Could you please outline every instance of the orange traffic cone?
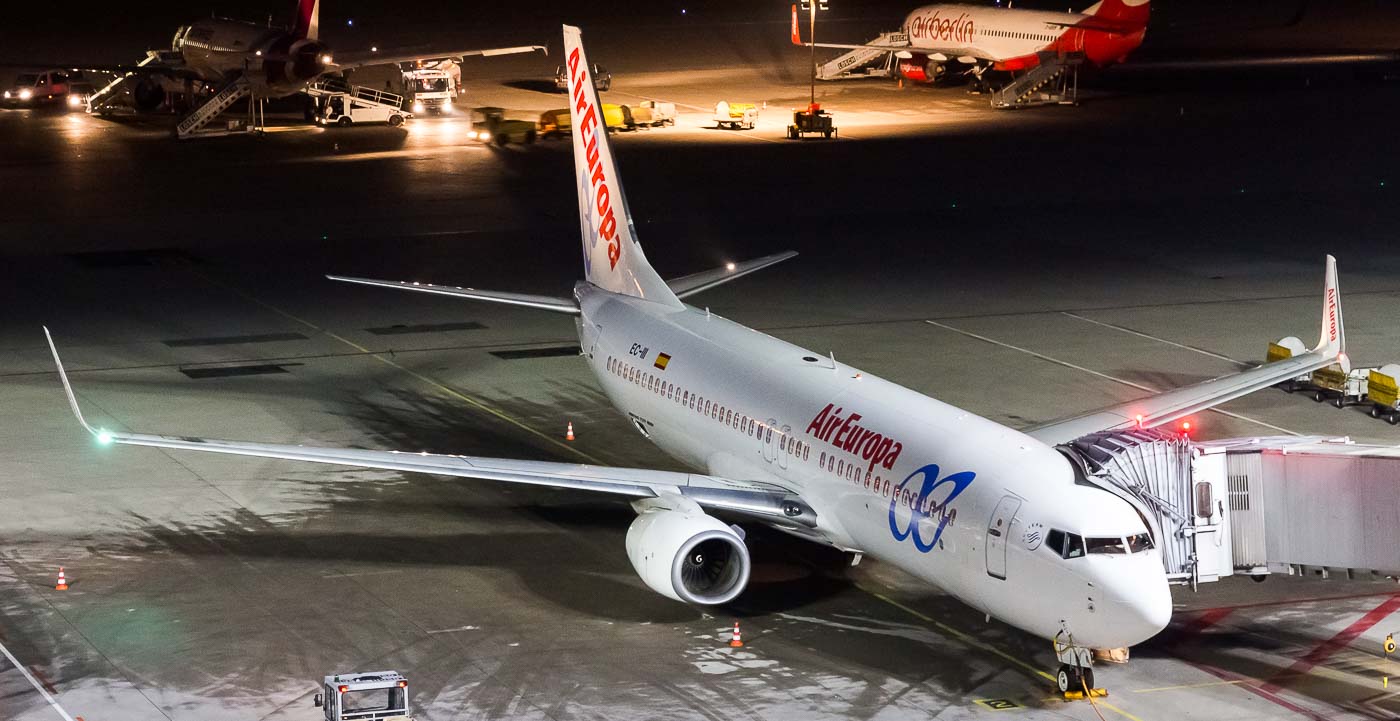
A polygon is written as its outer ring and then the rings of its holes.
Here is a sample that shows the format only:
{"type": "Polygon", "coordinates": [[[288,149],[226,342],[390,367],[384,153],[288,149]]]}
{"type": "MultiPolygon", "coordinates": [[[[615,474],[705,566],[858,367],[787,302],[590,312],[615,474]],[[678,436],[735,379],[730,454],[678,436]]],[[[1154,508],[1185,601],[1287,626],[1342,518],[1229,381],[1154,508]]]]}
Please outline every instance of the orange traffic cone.
{"type": "Polygon", "coordinates": [[[58,578],[55,588],[55,590],[68,590],[68,585],[65,574],[64,568],[60,567],[58,578]]]}
{"type": "Polygon", "coordinates": [[[567,425],[566,436],[566,441],[575,441],[575,435],[573,427],[571,420],[567,425]]]}
{"type": "Polygon", "coordinates": [[[734,627],[731,641],[730,641],[729,645],[736,648],[744,646],[741,636],[739,622],[735,621],[734,627]]]}

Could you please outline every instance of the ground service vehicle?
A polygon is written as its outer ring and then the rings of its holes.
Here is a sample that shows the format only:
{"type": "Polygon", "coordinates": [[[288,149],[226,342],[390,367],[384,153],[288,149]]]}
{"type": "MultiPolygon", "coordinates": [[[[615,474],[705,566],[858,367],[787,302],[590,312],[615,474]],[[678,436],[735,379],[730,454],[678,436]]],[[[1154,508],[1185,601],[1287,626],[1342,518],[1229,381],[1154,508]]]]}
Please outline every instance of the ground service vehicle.
{"type": "MultiPolygon", "coordinates": [[[[2,92],[4,104],[10,107],[31,107],[48,104],[69,104],[73,102],[68,98],[74,91],[74,85],[78,84],[79,94],[92,92],[91,85],[83,81],[83,74],[57,70],[38,73],[24,73],[19,75],[11,86],[2,92]]],[[[86,98],[80,98],[78,104],[84,102],[86,98]]]]}
{"type": "Polygon", "coordinates": [[[534,120],[508,117],[509,111],[496,107],[474,108],[472,115],[472,129],[468,136],[485,143],[503,146],[513,143],[524,144],[533,144],[539,136],[539,123],[534,120]]]}
{"type": "Polygon", "coordinates": [[[759,109],[752,103],[733,103],[726,101],[720,101],[716,106],[714,115],[717,127],[735,129],[754,129],[759,109]]]}
{"type": "MultiPolygon", "coordinates": [[[[606,68],[595,63],[592,67],[592,74],[594,87],[601,92],[609,91],[611,84],[611,74],[606,68]]],[[[566,91],[568,86],[568,68],[564,65],[556,66],[555,85],[557,90],[566,91]]]]}
{"type": "Polygon", "coordinates": [[[324,676],[322,691],[314,696],[314,705],[324,708],[324,721],[411,721],[409,713],[407,679],[395,671],[378,671],[324,676]]]}
{"type": "Polygon", "coordinates": [[[453,111],[453,99],[457,96],[459,89],[453,76],[440,69],[418,69],[403,72],[404,84],[413,113],[449,113],[453,111]]]}
{"type": "Polygon", "coordinates": [[[383,122],[395,127],[401,126],[412,115],[402,109],[403,96],[357,85],[347,92],[329,93],[321,97],[318,103],[316,122],[321,125],[336,125],[347,127],[354,124],[383,122]]]}

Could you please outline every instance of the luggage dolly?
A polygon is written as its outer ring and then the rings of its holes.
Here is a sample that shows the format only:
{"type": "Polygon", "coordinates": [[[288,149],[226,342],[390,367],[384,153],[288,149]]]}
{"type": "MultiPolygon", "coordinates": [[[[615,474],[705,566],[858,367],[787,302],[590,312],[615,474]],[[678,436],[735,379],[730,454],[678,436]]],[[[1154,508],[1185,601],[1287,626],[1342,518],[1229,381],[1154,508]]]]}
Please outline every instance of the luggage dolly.
{"type": "Polygon", "coordinates": [[[1107,691],[1102,688],[1096,688],[1093,670],[1093,654],[1090,649],[1077,645],[1068,629],[1062,622],[1061,630],[1053,640],[1056,655],[1061,664],[1056,674],[1056,688],[1065,700],[1089,699],[1107,696],[1107,691]]]}

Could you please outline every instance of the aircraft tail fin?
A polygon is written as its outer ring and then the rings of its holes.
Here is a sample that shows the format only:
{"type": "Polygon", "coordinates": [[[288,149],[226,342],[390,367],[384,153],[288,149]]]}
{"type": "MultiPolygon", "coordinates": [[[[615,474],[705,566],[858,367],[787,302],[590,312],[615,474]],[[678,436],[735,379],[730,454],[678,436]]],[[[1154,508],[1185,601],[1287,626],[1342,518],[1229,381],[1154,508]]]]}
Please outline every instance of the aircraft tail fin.
{"type": "Polygon", "coordinates": [[[1146,28],[1150,15],[1150,0],[1101,0],[1085,10],[1083,14],[1092,16],[1100,20],[1123,26],[1125,30],[1129,28],[1136,29],[1146,28]]]}
{"type": "Polygon", "coordinates": [[[1337,356],[1345,355],[1345,337],[1337,272],[1336,259],[1329,254],[1326,259],[1326,265],[1321,330],[1319,345],[1312,351],[1337,356]]]}
{"type": "Polygon", "coordinates": [[[577,186],[585,280],[603,289],[681,308],[682,303],[651,266],[642,252],[608,138],[605,107],[600,101],[578,27],[564,25],[563,30],[565,63],[567,70],[575,175],[577,186]]]}
{"type": "Polygon", "coordinates": [[[295,37],[301,39],[318,40],[319,20],[319,0],[297,0],[296,15],[294,30],[295,37]]]}

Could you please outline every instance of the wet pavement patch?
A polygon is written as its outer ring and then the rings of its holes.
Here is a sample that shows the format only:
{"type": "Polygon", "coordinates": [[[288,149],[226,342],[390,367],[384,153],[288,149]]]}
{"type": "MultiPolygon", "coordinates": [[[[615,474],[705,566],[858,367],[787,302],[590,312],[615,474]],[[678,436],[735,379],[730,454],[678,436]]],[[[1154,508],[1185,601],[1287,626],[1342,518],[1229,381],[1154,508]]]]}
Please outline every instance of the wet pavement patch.
{"type": "Polygon", "coordinates": [[[411,325],[399,324],[391,326],[365,329],[369,333],[376,335],[394,335],[483,329],[487,327],[480,323],[472,321],[470,322],[457,322],[430,324],[419,324],[411,325]]]}
{"type": "Polygon", "coordinates": [[[293,332],[248,335],[164,340],[163,344],[169,347],[186,347],[207,346],[303,340],[308,338],[302,334],[293,332]]]}
{"type": "Polygon", "coordinates": [[[581,354],[581,348],[577,345],[544,348],[492,351],[491,355],[507,360],[554,357],[575,356],[581,354]]]}
{"type": "Polygon", "coordinates": [[[259,364],[257,365],[249,365],[205,368],[195,368],[181,369],[181,373],[192,379],[205,379],[274,374],[284,373],[288,372],[284,365],[272,364],[259,364]]]}

